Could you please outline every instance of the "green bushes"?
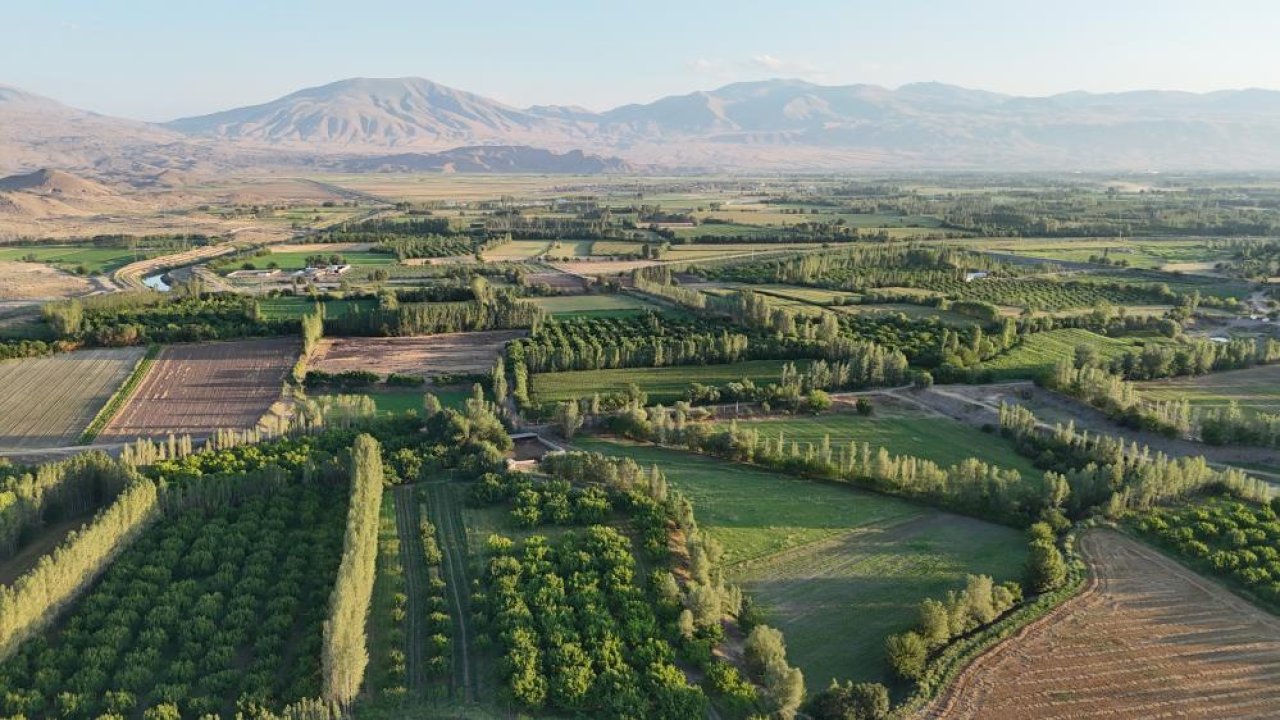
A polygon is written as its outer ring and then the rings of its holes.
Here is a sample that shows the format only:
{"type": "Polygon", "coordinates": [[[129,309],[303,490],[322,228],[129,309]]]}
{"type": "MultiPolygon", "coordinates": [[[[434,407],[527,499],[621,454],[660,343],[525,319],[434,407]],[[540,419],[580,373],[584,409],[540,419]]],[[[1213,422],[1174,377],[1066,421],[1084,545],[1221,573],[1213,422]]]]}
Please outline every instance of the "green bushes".
{"type": "Polygon", "coordinates": [[[886,649],[889,665],[900,678],[910,681],[919,681],[928,671],[932,652],[945,646],[954,638],[960,638],[990,624],[1022,601],[1022,588],[1011,581],[996,586],[990,577],[969,575],[964,590],[949,592],[944,601],[930,599],[923,601],[920,608],[920,618],[916,629],[886,638],[886,649]]]}
{"type": "Polygon", "coordinates": [[[323,650],[323,697],[344,705],[350,703],[359,691],[368,661],[367,638],[365,629],[375,574],[383,477],[380,445],[371,435],[359,435],[351,448],[351,490],[341,562],[330,599],[328,618],[325,623],[323,650]]]}
{"type": "Polygon", "coordinates": [[[1159,507],[1131,515],[1128,519],[1129,526],[1206,574],[1217,577],[1240,589],[1273,610],[1280,609],[1280,522],[1270,504],[1222,495],[1197,498],[1178,507],[1159,507]]]}
{"type": "Polygon", "coordinates": [[[609,527],[593,526],[580,533],[569,532],[553,544],[536,535],[517,546],[505,539],[490,542],[490,556],[484,571],[486,594],[480,615],[484,628],[497,643],[503,658],[500,663],[505,691],[517,706],[530,710],[548,709],[603,718],[640,717],[677,720],[702,716],[707,700],[700,689],[689,685],[675,663],[675,651],[666,639],[653,607],[635,581],[635,564],[628,539],[609,527]]]}
{"type": "MultiPolygon", "coordinates": [[[[243,697],[272,708],[316,693],[323,603],[337,558],[340,533],[333,511],[340,507],[340,494],[320,485],[297,485],[271,494],[258,493],[234,503],[178,510],[123,553],[67,618],[55,638],[31,641],[0,668],[4,713],[46,716],[74,704],[86,718],[108,712],[166,717],[193,717],[216,712],[243,697]]],[[[146,494],[149,482],[133,486],[146,494]]]]}

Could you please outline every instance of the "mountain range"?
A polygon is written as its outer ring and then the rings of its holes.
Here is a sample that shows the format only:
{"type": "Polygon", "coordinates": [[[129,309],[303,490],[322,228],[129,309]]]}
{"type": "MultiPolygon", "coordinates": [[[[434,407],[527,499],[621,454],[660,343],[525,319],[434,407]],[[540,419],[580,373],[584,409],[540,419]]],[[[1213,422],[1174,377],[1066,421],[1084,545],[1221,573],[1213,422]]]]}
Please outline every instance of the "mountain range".
{"type": "Polygon", "coordinates": [[[67,107],[36,95],[0,86],[0,171],[13,172],[48,166],[112,173],[202,169],[291,168],[480,172],[624,172],[646,167],[663,170],[1051,169],[1056,170],[1280,170],[1280,92],[1254,89],[1202,93],[1147,91],[1101,94],[1074,92],[1044,97],[1015,96],[934,83],[913,83],[893,90],[873,85],[824,86],[798,80],[747,82],[597,112],[570,106],[516,107],[419,78],[355,79],[305,89],[263,104],[155,125],[113,118],[67,107]]]}

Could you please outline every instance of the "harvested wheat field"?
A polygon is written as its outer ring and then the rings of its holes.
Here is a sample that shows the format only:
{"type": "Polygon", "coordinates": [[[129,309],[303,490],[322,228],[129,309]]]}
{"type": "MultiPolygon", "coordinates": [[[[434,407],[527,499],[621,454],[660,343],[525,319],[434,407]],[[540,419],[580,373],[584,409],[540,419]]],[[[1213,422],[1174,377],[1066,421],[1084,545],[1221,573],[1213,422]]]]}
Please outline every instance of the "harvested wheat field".
{"type": "Polygon", "coordinates": [[[54,447],[74,444],[95,416],[130,374],[145,353],[145,347],[77,351],[44,358],[32,358],[0,362],[0,419],[0,449],[20,449],[54,447]]]}
{"type": "Polygon", "coordinates": [[[15,262],[2,261],[0,265],[0,298],[7,300],[28,299],[48,299],[70,297],[87,294],[94,289],[94,284],[85,278],[67,273],[39,263],[15,262]]]}
{"type": "Polygon", "coordinates": [[[439,334],[427,336],[374,338],[369,337],[327,338],[321,342],[308,368],[330,373],[353,371],[368,371],[383,375],[396,373],[426,377],[448,374],[489,372],[508,342],[528,334],[522,330],[493,331],[439,334]]]}
{"type": "Polygon", "coordinates": [[[251,429],[280,396],[284,382],[299,354],[300,345],[296,337],[275,339],[178,345],[164,348],[137,389],[98,437],[100,442],[123,441],[138,437],[183,434],[202,437],[222,428],[251,429]]]}
{"type": "Polygon", "coordinates": [[[1092,570],[1090,584],[1082,594],[975,661],[924,717],[950,718],[1266,718],[1277,717],[1280,698],[1280,620],[1143,544],[1111,531],[1091,531],[1081,538],[1081,549],[1092,570]]]}

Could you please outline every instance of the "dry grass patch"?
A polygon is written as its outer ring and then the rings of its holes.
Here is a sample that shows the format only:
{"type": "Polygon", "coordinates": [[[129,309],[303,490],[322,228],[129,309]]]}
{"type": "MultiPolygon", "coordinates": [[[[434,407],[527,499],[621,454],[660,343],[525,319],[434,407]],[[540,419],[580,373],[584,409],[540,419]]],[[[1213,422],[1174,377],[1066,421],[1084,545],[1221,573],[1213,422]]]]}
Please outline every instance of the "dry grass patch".
{"type": "Polygon", "coordinates": [[[0,395],[0,448],[11,449],[54,447],[74,444],[84,430],[127,377],[145,353],[145,348],[121,348],[88,350],[46,357],[0,362],[0,387],[5,389],[0,395]]]}
{"type": "Polygon", "coordinates": [[[321,342],[314,360],[308,365],[311,369],[332,373],[360,370],[386,375],[396,373],[426,377],[447,374],[488,372],[508,342],[528,334],[520,329],[478,332],[438,334],[429,336],[374,338],[369,337],[327,338],[321,342]]]}

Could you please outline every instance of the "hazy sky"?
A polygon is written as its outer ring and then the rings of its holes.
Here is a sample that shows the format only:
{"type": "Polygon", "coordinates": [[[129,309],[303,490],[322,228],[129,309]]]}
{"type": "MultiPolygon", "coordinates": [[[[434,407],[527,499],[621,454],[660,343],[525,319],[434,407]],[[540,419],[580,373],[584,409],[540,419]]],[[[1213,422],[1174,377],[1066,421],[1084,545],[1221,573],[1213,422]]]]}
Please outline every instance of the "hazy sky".
{"type": "Polygon", "coordinates": [[[298,89],[348,77],[420,76],[516,105],[575,104],[597,109],[751,79],[798,77],[825,84],[875,83],[893,87],[915,81],[938,81],[1016,94],[1047,94],[1076,89],[1108,91],[1142,88],[1205,90],[1245,87],[1280,88],[1280,3],[1275,0],[877,0],[643,0],[450,0],[0,0],[0,82],[102,113],[148,120],[164,120],[262,102],[298,89]]]}

